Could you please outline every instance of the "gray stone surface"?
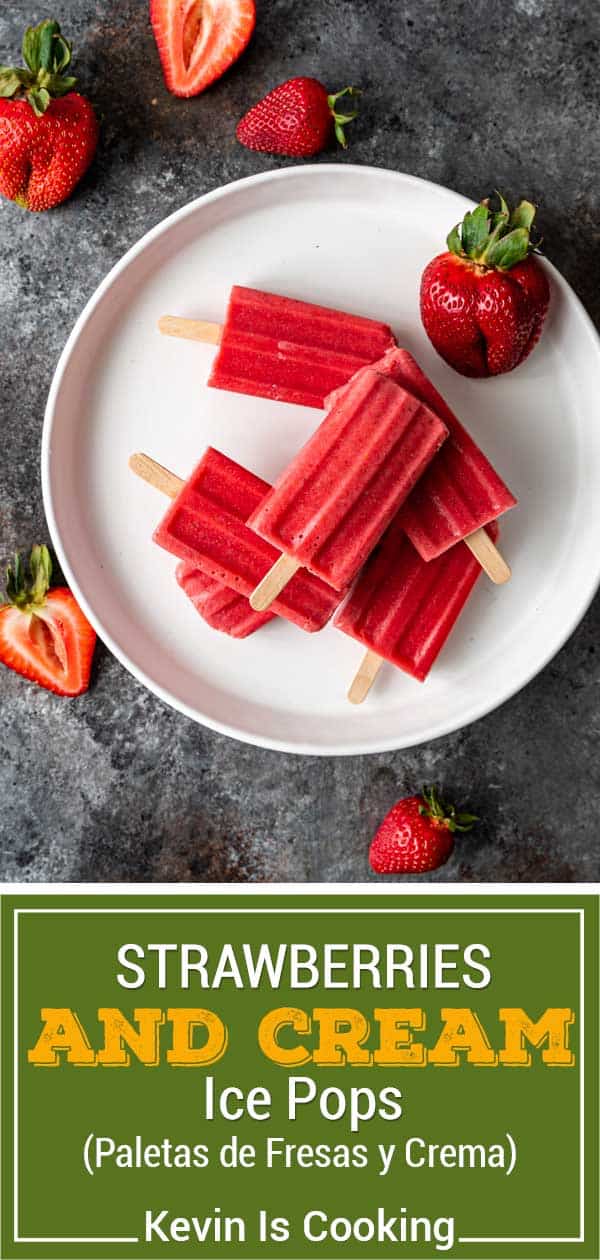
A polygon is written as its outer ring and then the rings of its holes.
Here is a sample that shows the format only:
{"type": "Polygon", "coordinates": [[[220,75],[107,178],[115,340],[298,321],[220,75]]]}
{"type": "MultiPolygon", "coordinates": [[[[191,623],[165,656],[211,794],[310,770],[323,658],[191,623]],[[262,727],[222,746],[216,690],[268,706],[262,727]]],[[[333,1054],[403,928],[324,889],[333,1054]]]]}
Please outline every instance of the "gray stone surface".
{"type": "MultiPolygon", "coordinates": [[[[1,423],[0,486],[0,551],[3,556],[46,535],[39,482],[39,444],[46,393],[66,332],[106,271],[143,232],[186,201],[226,181],[280,164],[278,159],[250,153],[236,143],[233,126],[246,107],[273,84],[294,73],[311,72],[333,86],[356,81],[366,89],[360,119],[353,128],[349,160],[397,168],[451,186],[474,198],[493,187],[541,201],[545,248],[599,322],[600,10],[596,0],[508,0],[500,7],[474,0],[259,0],[259,22],[252,45],[237,66],[207,94],[185,103],[165,91],[143,0],[63,0],[56,13],[77,50],[76,70],[103,119],[97,162],[71,201],[54,212],[35,217],[4,201],[0,206],[1,423]]],[[[0,875],[7,880],[355,881],[369,878],[367,844],[381,816],[400,795],[431,779],[482,816],[478,831],[459,841],[452,860],[435,877],[442,881],[567,881],[600,879],[598,739],[600,732],[599,600],[556,660],[520,695],[468,730],[409,752],[339,760],[284,757],[221,738],[166,709],[99,646],[92,691],[77,703],[61,702],[1,669],[2,734],[0,754],[0,875]]],[[[25,24],[48,14],[30,0],[14,0],[0,7],[0,60],[12,61],[25,24]]]]}

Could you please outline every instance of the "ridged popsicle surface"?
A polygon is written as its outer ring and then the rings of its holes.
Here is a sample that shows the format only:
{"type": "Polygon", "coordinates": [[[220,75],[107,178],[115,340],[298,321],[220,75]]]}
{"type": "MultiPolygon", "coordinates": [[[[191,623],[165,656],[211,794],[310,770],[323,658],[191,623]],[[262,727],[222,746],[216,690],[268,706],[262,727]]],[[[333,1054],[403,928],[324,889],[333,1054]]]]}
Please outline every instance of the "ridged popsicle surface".
{"type": "Polygon", "coordinates": [[[402,508],[402,520],[405,531],[423,558],[430,560],[516,505],[517,500],[477,444],[471,437],[409,352],[400,348],[394,348],[372,368],[388,376],[434,411],[448,428],[449,438],[402,508]]]}
{"type": "MultiPolygon", "coordinates": [[[[345,603],[333,620],[336,627],[359,641],[361,645],[423,682],[445,643],[482,571],[480,565],[465,543],[460,542],[430,562],[424,561],[403,530],[399,513],[372,555],[345,603]]],[[[493,522],[486,527],[494,542],[498,535],[498,526],[493,522]]]]}
{"type": "Polygon", "coordinates": [[[210,627],[231,637],[242,639],[254,633],[274,618],[270,611],[260,613],[253,610],[247,598],[206,574],[193,562],[180,561],[176,570],[177,581],[192,603],[201,617],[210,627]]]}
{"type": "Polygon", "coordinates": [[[347,382],[357,370],[382,356],[395,343],[390,327],[378,321],[278,295],[236,285],[231,292],[222,338],[207,384],[213,387],[277,400],[322,408],[327,394],[347,382]]]}
{"type": "Polygon", "coordinates": [[[249,520],[250,526],[275,546],[300,561],[315,574],[340,590],[348,586],[448,435],[445,424],[430,409],[391,380],[370,369],[363,370],[343,389],[328,415],[290,464],[249,520]]]}
{"type": "MultiPolygon", "coordinates": [[[[269,484],[214,448],[209,448],[165,514],[152,536],[156,543],[182,560],[192,562],[208,576],[246,597],[250,595],[278,558],[280,552],[248,528],[246,521],[270,490],[269,484]]],[[[291,579],[270,610],[310,632],[320,630],[333,614],[341,599],[340,593],[303,569],[291,579]]]]}

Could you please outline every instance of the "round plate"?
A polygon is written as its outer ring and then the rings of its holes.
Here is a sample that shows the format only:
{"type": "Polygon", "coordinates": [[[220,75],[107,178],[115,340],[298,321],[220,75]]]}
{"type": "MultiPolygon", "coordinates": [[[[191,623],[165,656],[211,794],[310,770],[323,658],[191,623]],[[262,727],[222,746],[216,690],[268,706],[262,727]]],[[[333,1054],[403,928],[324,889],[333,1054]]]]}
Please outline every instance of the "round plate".
{"type": "Polygon", "coordinates": [[[599,340],[577,297],[551,266],[552,306],[542,340],[530,359],[515,373],[485,381],[468,381],[444,366],[424,335],[418,312],[419,275],[470,203],[444,188],[393,171],[339,164],[288,168],[233,183],[189,204],[146,235],[106,277],[78,320],[57,367],[46,411],[42,457],[44,499],[52,538],[68,580],[98,634],[127,668],[159,697],[193,719],[248,742],[289,752],[344,755],[402,748],[448,733],[491,711],[528,682],[554,655],[582,617],[600,581],[600,428],[597,417],[600,376],[599,340]],[[313,636],[277,619],[246,641],[232,640],[207,628],[174,580],[175,559],[152,544],[150,536],[167,503],[128,471],[128,455],[143,450],[184,478],[209,443],[272,481],[319,422],[319,412],[206,388],[214,348],[159,336],[157,317],[170,313],[222,322],[230,287],[235,282],[387,320],[472,432],[521,502],[502,522],[502,547],[514,570],[509,585],[495,589],[483,575],[425,685],[387,665],[381,672],[365,704],[355,709],[344,696],[362,654],[359,645],[331,627],[313,636]]]}

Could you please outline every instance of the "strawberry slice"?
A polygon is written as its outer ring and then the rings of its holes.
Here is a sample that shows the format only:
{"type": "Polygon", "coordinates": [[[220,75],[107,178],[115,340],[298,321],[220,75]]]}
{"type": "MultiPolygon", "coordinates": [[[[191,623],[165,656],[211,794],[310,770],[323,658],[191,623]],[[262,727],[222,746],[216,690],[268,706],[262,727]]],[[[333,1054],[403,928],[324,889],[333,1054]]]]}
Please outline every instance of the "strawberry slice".
{"type": "Polygon", "coordinates": [[[8,603],[0,609],[0,662],[43,687],[62,696],[77,696],[88,689],[96,635],[69,590],[63,586],[49,590],[52,567],[47,546],[33,546],[30,557],[28,577],[19,555],[15,556],[14,566],[8,566],[6,591],[8,603]]]}
{"type": "Polygon", "coordinates": [[[166,86],[174,94],[181,97],[190,97],[199,94],[224,73],[246,48],[255,27],[256,13],[254,0],[150,0],[150,18],[161,61],[166,86]]]}

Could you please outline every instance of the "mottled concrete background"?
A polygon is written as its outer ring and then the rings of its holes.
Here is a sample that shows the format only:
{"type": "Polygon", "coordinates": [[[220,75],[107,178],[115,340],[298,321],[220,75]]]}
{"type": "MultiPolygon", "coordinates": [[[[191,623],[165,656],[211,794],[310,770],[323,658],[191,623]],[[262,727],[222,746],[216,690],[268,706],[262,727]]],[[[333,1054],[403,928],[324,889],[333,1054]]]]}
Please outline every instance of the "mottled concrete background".
{"type": "MultiPolygon", "coordinates": [[[[50,7],[77,48],[76,68],[103,121],[97,162],[71,202],[48,215],[32,216],[5,202],[0,207],[1,416],[0,551],[3,557],[46,536],[38,469],[43,408],[55,363],[75,317],[111,265],[151,226],[193,197],[230,180],[281,164],[238,147],[233,126],[246,107],[273,84],[294,73],[312,73],[333,87],[356,81],[365,89],[360,121],[354,125],[349,160],[391,167],[440,182],[475,198],[496,185],[511,199],[525,194],[541,202],[545,248],[600,322],[599,244],[600,136],[600,8],[596,0],[507,0],[501,7],[475,0],[261,0],[253,45],[236,67],[205,95],[190,102],[177,101],[164,90],[144,0],[65,0],[50,7]]],[[[367,844],[381,816],[399,795],[430,779],[483,817],[477,832],[459,841],[453,859],[436,877],[443,880],[571,881],[600,879],[598,740],[600,736],[600,605],[598,599],[578,632],[540,677],[499,711],[469,729],[411,752],[339,760],[284,757],[221,738],[177,715],[140,687],[101,646],[98,651],[92,691],[78,702],[61,702],[1,669],[0,875],[7,880],[330,881],[367,879],[367,844]]],[[[5,0],[0,7],[0,61],[13,61],[25,25],[49,14],[30,0],[5,0]]]]}

